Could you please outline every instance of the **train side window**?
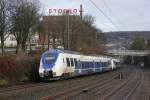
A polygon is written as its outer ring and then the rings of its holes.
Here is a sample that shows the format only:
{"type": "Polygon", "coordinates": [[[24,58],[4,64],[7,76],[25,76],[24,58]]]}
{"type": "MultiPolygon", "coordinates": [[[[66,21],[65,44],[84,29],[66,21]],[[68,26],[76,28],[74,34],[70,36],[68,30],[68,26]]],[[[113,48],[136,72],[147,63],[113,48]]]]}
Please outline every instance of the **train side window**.
{"type": "Polygon", "coordinates": [[[82,68],[82,63],[79,59],[79,63],[78,66],[81,70],[82,68]]]}
{"type": "Polygon", "coordinates": [[[101,63],[99,61],[99,67],[101,67],[101,63]]]}
{"type": "Polygon", "coordinates": [[[81,67],[83,70],[84,66],[84,62],[81,62],[82,67],[81,67]]]}
{"type": "Polygon", "coordinates": [[[104,62],[104,66],[106,67],[106,62],[104,62]]]}
{"type": "Polygon", "coordinates": [[[87,68],[89,68],[89,62],[87,62],[87,68]]]}
{"type": "Polygon", "coordinates": [[[87,68],[87,64],[88,63],[84,62],[84,68],[87,68]]]}
{"type": "Polygon", "coordinates": [[[85,62],[85,68],[87,68],[87,62],[85,62]]]}
{"type": "Polygon", "coordinates": [[[77,59],[75,57],[74,60],[75,67],[77,67],[77,59]]]}
{"type": "Polygon", "coordinates": [[[71,66],[74,66],[73,58],[70,58],[71,62],[71,66]]]}
{"type": "Polygon", "coordinates": [[[93,65],[91,61],[90,63],[90,67],[91,69],[93,65]]]}
{"type": "Polygon", "coordinates": [[[104,67],[104,63],[102,61],[101,63],[102,67],[104,67]]]}
{"type": "Polygon", "coordinates": [[[94,67],[93,66],[93,63],[91,61],[90,63],[90,68],[94,67]]]}
{"type": "Polygon", "coordinates": [[[101,62],[100,60],[99,63],[99,67],[102,67],[101,62]]]}
{"type": "Polygon", "coordinates": [[[99,63],[97,61],[96,63],[96,67],[98,68],[99,67],[99,63]]]}
{"type": "Polygon", "coordinates": [[[69,67],[70,66],[70,62],[69,58],[66,58],[67,66],[69,67]]]}

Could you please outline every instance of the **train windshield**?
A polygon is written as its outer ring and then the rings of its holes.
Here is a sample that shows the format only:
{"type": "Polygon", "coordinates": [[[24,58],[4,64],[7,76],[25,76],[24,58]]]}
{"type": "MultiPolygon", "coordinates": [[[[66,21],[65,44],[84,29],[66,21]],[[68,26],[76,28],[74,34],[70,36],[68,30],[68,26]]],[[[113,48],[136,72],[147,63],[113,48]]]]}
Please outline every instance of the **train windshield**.
{"type": "Polygon", "coordinates": [[[43,55],[43,63],[46,64],[53,64],[55,61],[55,54],[49,53],[47,53],[43,55]]]}

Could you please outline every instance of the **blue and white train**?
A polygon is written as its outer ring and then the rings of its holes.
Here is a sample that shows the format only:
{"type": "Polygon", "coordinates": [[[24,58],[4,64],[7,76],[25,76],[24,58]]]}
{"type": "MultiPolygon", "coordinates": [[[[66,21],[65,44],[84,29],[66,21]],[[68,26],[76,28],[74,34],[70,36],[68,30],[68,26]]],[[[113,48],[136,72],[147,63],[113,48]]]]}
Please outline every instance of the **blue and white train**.
{"type": "Polygon", "coordinates": [[[54,49],[47,51],[42,54],[40,62],[39,73],[40,77],[42,78],[51,79],[49,78],[72,76],[84,75],[94,73],[100,72],[107,71],[115,69],[119,66],[120,61],[119,59],[115,59],[110,57],[102,56],[93,56],[85,55],[75,52],[66,51],[62,50],[52,50],[54,49]]]}

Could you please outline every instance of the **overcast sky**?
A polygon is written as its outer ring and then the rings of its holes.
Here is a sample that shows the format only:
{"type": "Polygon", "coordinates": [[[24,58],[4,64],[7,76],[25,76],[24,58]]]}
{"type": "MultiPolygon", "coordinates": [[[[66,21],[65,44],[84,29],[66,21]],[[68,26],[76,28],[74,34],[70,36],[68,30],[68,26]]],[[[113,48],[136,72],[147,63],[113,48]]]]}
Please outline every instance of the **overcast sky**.
{"type": "Polygon", "coordinates": [[[45,12],[45,16],[46,15],[50,14],[48,13],[49,9],[60,8],[66,8],[79,9],[81,3],[83,6],[83,10],[84,10],[83,14],[86,15],[86,14],[90,14],[95,17],[95,24],[98,28],[103,30],[104,31],[150,31],[150,12],[149,14],[150,6],[150,0],[92,0],[97,6],[99,8],[110,18],[109,20],[90,2],[90,0],[40,0],[41,4],[42,2],[43,11],[45,12]],[[113,21],[111,22],[110,20],[111,20],[113,21]],[[113,22],[113,25],[112,23],[113,22]]]}

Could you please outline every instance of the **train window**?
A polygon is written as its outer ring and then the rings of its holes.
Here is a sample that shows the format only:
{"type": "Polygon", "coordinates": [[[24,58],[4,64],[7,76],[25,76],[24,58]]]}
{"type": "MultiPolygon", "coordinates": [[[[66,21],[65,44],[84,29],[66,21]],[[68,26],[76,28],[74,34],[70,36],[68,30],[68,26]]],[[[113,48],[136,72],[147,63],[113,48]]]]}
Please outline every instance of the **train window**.
{"type": "Polygon", "coordinates": [[[82,70],[84,67],[84,62],[82,62],[82,70]]]}
{"type": "Polygon", "coordinates": [[[82,69],[84,65],[82,61],[81,63],[81,67],[82,69]]]}
{"type": "Polygon", "coordinates": [[[87,68],[89,68],[89,62],[87,62],[87,68]]]}
{"type": "Polygon", "coordinates": [[[102,67],[104,67],[104,62],[101,62],[102,67]]]}
{"type": "Polygon", "coordinates": [[[67,66],[69,67],[70,66],[70,62],[69,58],[66,58],[67,66]]]}
{"type": "Polygon", "coordinates": [[[104,65],[107,66],[108,64],[108,62],[105,62],[104,65]]]}
{"type": "Polygon", "coordinates": [[[86,63],[84,61],[84,68],[86,68],[86,63]]]}
{"type": "Polygon", "coordinates": [[[95,66],[95,62],[93,60],[92,68],[96,67],[95,66]]]}
{"type": "Polygon", "coordinates": [[[81,63],[79,59],[77,63],[77,68],[81,68],[81,63]]]}
{"type": "Polygon", "coordinates": [[[101,67],[101,62],[99,62],[99,67],[101,67]]]}
{"type": "Polygon", "coordinates": [[[93,66],[93,63],[91,61],[90,63],[90,68],[94,67],[93,66]]]}
{"type": "Polygon", "coordinates": [[[87,68],[87,62],[85,62],[85,68],[87,68]]]}
{"type": "Polygon", "coordinates": [[[99,67],[99,63],[97,61],[96,63],[96,67],[99,67]]]}
{"type": "Polygon", "coordinates": [[[74,58],[74,62],[76,67],[77,67],[77,60],[78,59],[74,58]]]}
{"type": "Polygon", "coordinates": [[[97,69],[99,66],[99,62],[97,62],[97,69]]]}
{"type": "Polygon", "coordinates": [[[71,66],[74,66],[73,58],[70,58],[71,62],[71,66]]]}
{"type": "Polygon", "coordinates": [[[43,63],[47,64],[51,64],[55,62],[55,60],[56,60],[54,55],[50,53],[47,53],[43,55],[43,63]]]}

